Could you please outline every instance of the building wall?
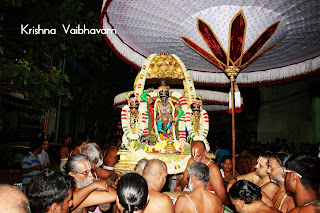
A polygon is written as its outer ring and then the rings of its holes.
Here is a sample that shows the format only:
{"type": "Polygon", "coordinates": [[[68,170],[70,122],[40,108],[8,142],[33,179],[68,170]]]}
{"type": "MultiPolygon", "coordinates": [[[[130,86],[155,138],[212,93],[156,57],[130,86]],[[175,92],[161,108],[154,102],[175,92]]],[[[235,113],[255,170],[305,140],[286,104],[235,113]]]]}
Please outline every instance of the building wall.
{"type": "Polygon", "coordinates": [[[301,143],[310,143],[313,141],[312,124],[313,119],[312,112],[312,98],[309,90],[309,81],[303,80],[298,80],[291,82],[272,85],[261,86],[260,91],[260,98],[261,102],[258,115],[257,134],[257,140],[262,143],[273,142],[287,143],[289,144],[294,143],[296,148],[299,150],[301,143]]]}

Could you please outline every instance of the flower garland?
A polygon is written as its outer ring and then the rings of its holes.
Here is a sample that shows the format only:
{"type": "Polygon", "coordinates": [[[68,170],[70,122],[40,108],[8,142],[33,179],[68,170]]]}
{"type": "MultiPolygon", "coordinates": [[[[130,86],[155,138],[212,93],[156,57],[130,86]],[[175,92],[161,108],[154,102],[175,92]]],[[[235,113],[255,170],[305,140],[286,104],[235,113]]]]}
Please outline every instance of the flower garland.
{"type": "Polygon", "coordinates": [[[138,119],[135,124],[136,128],[134,132],[131,128],[131,127],[129,119],[130,119],[130,109],[128,105],[127,105],[122,108],[121,117],[121,121],[122,127],[124,134],[122,140],[123,145],[126,146],[128,145],[129,141],[138,141],[142,135],[146,121],[146,114],[144,109],[139,107],[139,115],[138,119]]]}
{"type": "Polygon", "coordinates": [[[208,114],[205,110],[201,110],[200,119],[200,128],[198,132],[196,134],[195,131],[194,127],[192,124],[191,118],[192,114],[192,110],[190,109],[189,108],[186,112],[185,119],[186,126],[189,134],[189,137],[194,141],[202,141],[204,142],[206,146],[206,150],[209,151],[210,149],[209,143],[207,142],[206,138],[208,134],[209,128],[209,118],[208,114]]]}

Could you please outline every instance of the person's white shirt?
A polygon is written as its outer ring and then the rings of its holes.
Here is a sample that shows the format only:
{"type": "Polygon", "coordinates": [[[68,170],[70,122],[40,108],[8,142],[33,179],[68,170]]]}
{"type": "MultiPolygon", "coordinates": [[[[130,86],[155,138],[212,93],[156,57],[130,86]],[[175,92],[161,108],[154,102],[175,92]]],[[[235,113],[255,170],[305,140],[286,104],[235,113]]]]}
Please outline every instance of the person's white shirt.
{"type": "Polygon", "coordinates": [[[49,159],[48,153],[43,150],[42,151],[38,156],[37,156],[40,162],[40,164],[46,165],[50,160],[49,159]]]}

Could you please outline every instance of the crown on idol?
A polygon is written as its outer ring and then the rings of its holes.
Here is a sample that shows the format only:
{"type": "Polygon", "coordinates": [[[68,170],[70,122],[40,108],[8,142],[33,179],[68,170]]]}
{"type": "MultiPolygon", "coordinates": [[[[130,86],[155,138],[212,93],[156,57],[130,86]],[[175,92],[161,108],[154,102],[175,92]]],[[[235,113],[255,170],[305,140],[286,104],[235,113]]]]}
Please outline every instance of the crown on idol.
{"type": "Polygon", "coordinates": [[[202,100],[202,99],[201,95],[197,95],[196,98],[197,99],[193,99],[191,105],[191,109],[194,110],[201,110],[203,105],[202,100]]]}
{"type": "Polygon", "coordinates": [[[170,87],[164,83],[164,80],[163,82],[162,80],[161,85],[162,86],[158,87],[158,93],[159,97],[169,97],[169,93],[170,87]]]}
{"type": "Polygon", "coordinates": [[[138,96],[137,98],[134,92],[134,91],[130,91],[126,93],[126,99],[128,103],[129,108],[134,107],[138,107],[139,105],[139,101],[138,96]]]}

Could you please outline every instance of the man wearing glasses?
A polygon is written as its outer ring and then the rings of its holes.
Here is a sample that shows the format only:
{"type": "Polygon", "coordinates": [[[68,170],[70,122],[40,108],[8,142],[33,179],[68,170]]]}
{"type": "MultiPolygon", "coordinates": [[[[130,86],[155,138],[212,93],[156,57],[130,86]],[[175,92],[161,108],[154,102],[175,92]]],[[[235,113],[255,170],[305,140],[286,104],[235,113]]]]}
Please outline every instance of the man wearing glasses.
{"type": "Polygon", "coordinates": [[[294,201],[292,197],[286,193],[284,181],[285,181],[285,174],[287,174],[283,171],[286,169],[284,165],[291,156],[290,154],[283,152],[279,152],[273,155],[272,155],[269,161],[268,173],[270,177],[271,181],[279,186],[279,188],[276,192],[272,200],[274,204],[274,208],[275,208],[283,213],[289,212],[289,211],[295,207],[294,201]]]}
{"type": "Polygon", "coordinates": [[[285,178],[285,187],[287,192],[293,194],[294,199],[296,203],[296,207],[289,212],[294,213],[298,212],[301,213],[305,213],[320,212],[320,200],[319,195],[320,177],[319,173],[320,169],[320,162],[319,158],[313,157],[304,153],[303,153],[292,156],[286,163],[285,178]]]}
{"type": "Polygon", "coordinates": [[[95,182],[91,170],[91,166],[86,156],[81,154],[77,154],[70,157],[69,158],[65,166],[65,170],[67,174],[74,178],[75,182],[75,188],[73,191],[73,206],[72,210],[77,213],[87,212],[86,208],[102,204],[110,203],[115,201],[117,196],[116,192],[112,189],[107,187],[107,182],[104,180],[96,180],[95,182]]]}

